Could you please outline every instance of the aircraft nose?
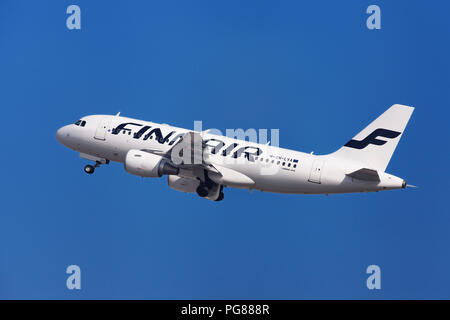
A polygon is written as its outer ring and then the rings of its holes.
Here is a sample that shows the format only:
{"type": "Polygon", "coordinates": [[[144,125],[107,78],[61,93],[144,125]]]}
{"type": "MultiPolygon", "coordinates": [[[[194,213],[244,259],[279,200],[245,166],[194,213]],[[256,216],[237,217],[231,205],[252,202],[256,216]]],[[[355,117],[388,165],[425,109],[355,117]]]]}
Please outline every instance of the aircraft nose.
{"type": "Polygon", "coordinates": [[[59,128],[56,133],[56,139],[62,144],[64,144],[64,142],[69,136],[67,125],[63,127],[59,128]]]}

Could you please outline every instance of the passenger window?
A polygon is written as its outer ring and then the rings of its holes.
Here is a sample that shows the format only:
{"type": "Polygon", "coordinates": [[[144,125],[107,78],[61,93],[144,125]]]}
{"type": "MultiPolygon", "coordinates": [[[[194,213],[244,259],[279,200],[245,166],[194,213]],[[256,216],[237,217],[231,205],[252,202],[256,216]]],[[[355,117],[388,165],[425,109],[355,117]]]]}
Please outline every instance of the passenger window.
{"type": "Polygon", "coordinates": [[[285,166],[285,162],[283,162],[282,165],[285,166]]]}
{"type": "Polygon", "coordinates": [[[295,168],[298,166],[295,164],[292,166],[295,168]]]}
{"type": "Polygon", "coordinates": [[[291,163],[289,163],[288,166],[289,168],[291,165],[291,163]]]}
{"type": "Polygon", "coordinates": [[[280,163],[280,161],[277,161],[277,165],[281,164],[280,163]]]}

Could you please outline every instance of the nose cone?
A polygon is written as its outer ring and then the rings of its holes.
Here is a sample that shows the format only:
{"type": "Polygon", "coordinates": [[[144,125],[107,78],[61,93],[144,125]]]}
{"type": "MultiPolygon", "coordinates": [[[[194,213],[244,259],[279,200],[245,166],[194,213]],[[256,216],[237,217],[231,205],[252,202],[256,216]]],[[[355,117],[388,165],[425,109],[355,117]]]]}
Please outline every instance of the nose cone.
{"type": "Polygon", "coordinates": [[[67,138],[70,136],[68,132],[68,130],[67,126],[64,126],[57,130],[56,134],[56,138],[61,144],[66,145],[67,138]]]}

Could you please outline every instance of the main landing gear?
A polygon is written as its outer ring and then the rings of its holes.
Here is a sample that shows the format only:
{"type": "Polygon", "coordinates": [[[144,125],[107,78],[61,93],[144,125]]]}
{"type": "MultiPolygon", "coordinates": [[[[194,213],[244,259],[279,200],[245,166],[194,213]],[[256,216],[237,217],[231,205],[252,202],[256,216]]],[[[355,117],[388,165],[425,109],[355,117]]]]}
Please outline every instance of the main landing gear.
{"type": "Polygon", "coordinates": [[[205,185],[201,184],[197,187],[196,191],[197,193],[200,197],[205,197],[209,194],[209,190],[205,185]]]}
{"type": "Polygon", "coordinates": [[[205,184],[203,183],[199,183],[201,184],[197,187],[196,192],[200,197],[205,198],[203,197],[208,197],[208,199],[216,201],[220,201],[224,199],[223,186],[219,186],[215,185],[209,187],[205,184]],[[209,194],[212,193],[218,195],[216,199],[210,197],[215,197],[209,194]],[[219,190],[217,190],[218,186],[219,190]],[[214,191],[214,187],[215,189],[216,191],[214,191]]]}
{"type": "Polygon", "coordinates": [[[219,195],[217,199],[214,201],[220,201],[224,199],[224,195],[223,191],[220,191],[219,195]]]}
{"type": "Polygon", "coordinates": [[[105,160],[103,163],[100,161],[96,161],[95,165],[86,165],[84,168],[85,173],[89,174],[93,174],[95,172],[95,168],[99,167],[101,164],[106,163],[104,164],[109,164],[109,160],[105,160]]]}

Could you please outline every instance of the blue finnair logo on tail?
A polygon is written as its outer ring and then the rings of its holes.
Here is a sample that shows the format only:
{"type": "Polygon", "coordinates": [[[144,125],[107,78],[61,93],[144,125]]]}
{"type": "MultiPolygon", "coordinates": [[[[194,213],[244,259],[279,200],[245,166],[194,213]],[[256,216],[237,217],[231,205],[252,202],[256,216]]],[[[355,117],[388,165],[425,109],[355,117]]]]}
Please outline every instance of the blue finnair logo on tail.
{"type": "Polygon", "coordinates": [[[369,145],[370,144],[376,145],[380,146],[385,144],[388,141],[376,139],[378,138],[376,137],[382,137],[391,139],[395,138],[401,134],[400,132],[394,131],[389,130],[381,128],[379,128],[375,130],[365,138],[362,140],[353,140],[353,139],[346,143],[345,146],[348,147],[358,149],[363,149],[369,145]]]}

